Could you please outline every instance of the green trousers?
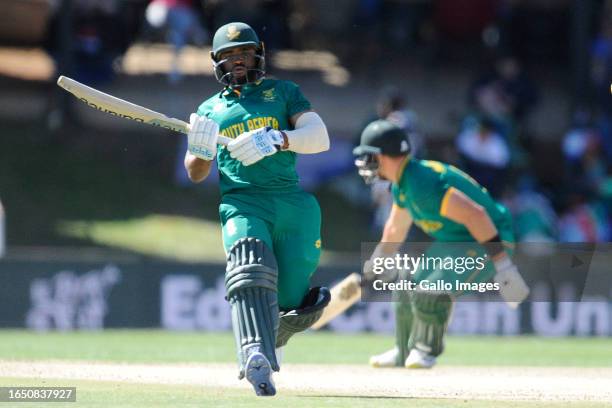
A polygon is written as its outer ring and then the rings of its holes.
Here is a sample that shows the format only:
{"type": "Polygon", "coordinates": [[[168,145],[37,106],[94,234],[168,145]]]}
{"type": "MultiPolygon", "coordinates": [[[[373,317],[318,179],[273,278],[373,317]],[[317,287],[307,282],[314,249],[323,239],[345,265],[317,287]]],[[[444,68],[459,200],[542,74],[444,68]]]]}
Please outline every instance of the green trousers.
{"type": "Polygon", "coordinates": [[[223,195],[219,210],[222,227],[223,242],[226,253],[238,239],[246,237],[258,238],[268,245],[275,255],[278,266],[278,301],[281,310],[289,310],[297,308],[302,302],[310,287],[310,279],[318,266],[321,250],[320,228],[321,224],[320,208],[317,201],[312,195],[302,191],[287,193],[248,193],[231,193],[223,195]]]}
{"type": "MultiPolygon", "coordinates": [[[[444,335],[448,325],[453,303],[456,298],[464,294],[462,291],[452,290],[446,294],[437,294],[425,292],[406,293],[402,292],[395,294],[396,330],[396,344],[399,351],[396,365],[401,366],[412,348],[417,348],[434,356],[440,355],[444,348],[444,335]]],[[[443,259],[447,257],[455,258],[476,257],[482,257],[487,259],[484,264],[484,268],[468,270],[444,270],[434,267],[420,267],[416,272],[413,279],[417,283],[426,280],[430,282],[488,282],[495,274],[495,268],[484,247],[476,242],[466,243],[454,243],[434,241],[425,252],[426,257],[443,259]]],[[[514,240],[510,219],[506,222],[497,226],[501,238],[507,245],[506,251],[510,257],[513,252],[510,245],[514,240]]],[[[408,279],[408,276],[399,276],[403,279],[408,279]]]]}

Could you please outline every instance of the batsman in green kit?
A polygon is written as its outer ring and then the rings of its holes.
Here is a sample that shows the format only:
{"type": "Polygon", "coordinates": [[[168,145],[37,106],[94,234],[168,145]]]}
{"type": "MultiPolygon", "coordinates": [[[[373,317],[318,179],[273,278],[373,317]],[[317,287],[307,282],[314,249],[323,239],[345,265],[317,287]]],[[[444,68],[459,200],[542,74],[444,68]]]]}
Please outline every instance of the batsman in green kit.
{"type": "MultiPolygon", "coordinates": [[[[455,299],[464,293],[460,284],[483,283],[492,280],[498,285],[501,296],[511,307],[515,307],[527,297],[529,290],[510,258],[513,239],[512,224],[509,212],[504,206],[493,200],[487,191],[468,175],[455,167],[438,161],[421,160],[411,157],[409,140],[401,129],[389,121],[379,120],[369,124],[362,133],[360,144],[354,151],[359,172],[368,183],[379,177],[392,181],[393,205],[380,242],[364,268],[365,279],[371,278],[371,267],[377,258],[393,257],[406,238],[413,223],[435,240],[424,253],[424,259],[487,259],[480,267],[474,267],[466,272],[464,268],[445,268],[439,263],[420,264],[412,277],[415,283],[453,282],[451,290],[428,290],[419,285],[416,290],[395,292],[396,308],[396,347],[369,360],[374,367],[403,366],[410,368],[431,368],[443,350],[445,333],[455,299]]],[[[407,279],[406,271],[400,271],[400,278],[407,279]]]]}
{"type": "Polygon", "coordinates": [[[216,78],[225,88],[200,105],[196,113],[191,115],[185,166],[192,181],[199,182],[207,177],[213,160],[217,160],[222,200],[219,208],[224,246],[227,257],[225,280],[228,300],[230,304],[239,365],[239,378],[247,378],[259,396],[273,395],[277,392],[271,375],[280,368],[280,350],[295,333],[306,330],[319,318],[330,299],[329,291],[322,287],[310,288],[310,279],[317,267],[321,251],[320,227],[321,223],[320,208],[315,198],[299,188],[295,166],[297,153],[314,154],[329,149],[329,138],[324,123],[294,82],[265,78],[265,47],[251,27],[243,23],[230,23],[219,28],[214,36],[211,55],[216,78]],[[234,139],[226,146],[217,146],[218,134],[234,139]]]}

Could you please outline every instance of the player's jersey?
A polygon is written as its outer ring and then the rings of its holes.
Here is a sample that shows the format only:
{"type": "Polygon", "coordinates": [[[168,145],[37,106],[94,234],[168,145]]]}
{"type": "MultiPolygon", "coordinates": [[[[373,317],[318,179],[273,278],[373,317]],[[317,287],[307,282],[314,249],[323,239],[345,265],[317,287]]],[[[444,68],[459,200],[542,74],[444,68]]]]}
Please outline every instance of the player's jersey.
{"type": "Polygon", "coordinates": [[[510,222],[510,216],[508,210],[502,205],[493,200],[488,191],[468,175],[454,166],[435,161],[423,160],[409,158],[403,165],[399,182],[393,184],[392,189],[394,203],[400,207],[408,209],[416,225],[433,238],[440,241],[453,242],[471,242],[475,240],[464,226],[441,215],[441,211],[446,204],[446,193],[451,188],[455,188],[483,207],[498,229],[507,229],[510,222]]]}
{"type": "MultiPolygon", "coordinates": [[[[245,132],[268,126],[279,130],[292,130],[288,119],[297,113],[310,109],[310,103],[303,95],[297,85],[293,82],[271,79],[264,79],[256,83],[244,85],[239,93],[228,88],[215,95],[201,104],[197,112],[200,116],[206,116],[218,123],[221,135],[234,138],[245,132]]],[[[237,160],[231,158],[227,149],[219,146],[217,157],[217,164],[219,168],[221,195],[231,191],[248,192],[271,192],[298,191],[298,178],[295,167],[296,161],[296,153],[288,151],[282,151],[267,157],[250,166],[244,166],[237,160]]]]}

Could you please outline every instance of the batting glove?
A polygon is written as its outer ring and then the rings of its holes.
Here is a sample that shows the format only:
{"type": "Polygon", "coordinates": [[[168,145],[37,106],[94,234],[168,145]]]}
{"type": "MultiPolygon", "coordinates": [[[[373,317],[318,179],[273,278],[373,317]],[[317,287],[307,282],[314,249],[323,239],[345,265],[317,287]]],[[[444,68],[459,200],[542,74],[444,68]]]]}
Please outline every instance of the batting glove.
{"type": "Polygon", "coordinates": [[[529,294],[529,289],[519,272],[516,266],[509,257],[506,256],[494,262],[496,273],[493,280],[500,285],[499,290],[501,296],[508,305],[513,308],[516,309],[520,303],[526,299],[529,294]]]}
{"type": "Polygon", "coordinates": [[[249,166],[268,156],[275,154],[284,143],[284,139],[282,133],[269,127],[266,127],[243,133],[235,139],[230,142],[227,147],[231,157],[240,161],[244,166],[249,166]]]}
{"type": "Polygon", "coordinates": [[[394,282],[398,277],[398,270],[394,267],[390,269],[384,268],[384,263],[382,260],[386,258],[394,258],[396,253],[385,255],[383,249],[385,245],[381,243],[376,247],[369,260],[365,261],[363,267],[363,276],[365,281],[381,280],[384,282],[394,282]]]}
{"type": "Polygon", "coordinates": [[[211,161],[215,158],[217,151],[217,141],[219,133],[219,128],[218,124],[209,118],[192,113],[190,117],[190,129],[188,133],[188,149],[190,153],[199,158],[207,161],[211,161]]]}

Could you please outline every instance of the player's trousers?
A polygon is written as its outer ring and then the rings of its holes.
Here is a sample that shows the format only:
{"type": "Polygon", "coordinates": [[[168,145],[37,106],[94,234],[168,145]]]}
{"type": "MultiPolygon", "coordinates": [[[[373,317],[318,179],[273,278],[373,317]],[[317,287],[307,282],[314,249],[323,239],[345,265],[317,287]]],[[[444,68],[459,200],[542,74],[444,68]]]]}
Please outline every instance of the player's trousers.
{"type": "Polygon", "coordinates": [[[274,253],[278,266],[278,294],[279,308],[286,311],[299,307],[310,287],[310,279],[317,268],[321,252],[320,228],[321,224],[321,212],[317,201],[311,194],[301,191],[286,193],[228,193],[223,196],[219,209],[222,226],[223,243],[226,253],[238,239],[249,237],[257,238],[265,242],[274,253]]]}
{"type": "MultiPolygon", "coordinates": [[[[455,269],[441,268],[441,265],[420,267],[411,279],[417,283],[426,281],[434,285],[438,282],[451,284],[452,289],[443,291],[431,290],[395,293],[396,329],[396,344],[399,351],[396,364],[402,366],[411,348],[417,348],[433,356],[439,356],[444,350],[444,334],[450,319],[452,307],[455,299],[467,292],[457,289],[455,282],[468,283],[478,283],[490,281],[496,273],[495,268],[484,247],[476,242],[469,242],[465,243],[434,241],[425,252],[425,258],[434,259],[445,259],[450,257],[455,260],[480,257],[485,259],[484,268],[467,268],[457,267],[460,263],[455,263],[455,269]]],[[[511,256],[514,239],[511,220],[509,216],[504,222],[496,225],[507,252],[511,256]]],[[[403,275],[400,279],[410,279],[410,277],[403,275]]]]}

